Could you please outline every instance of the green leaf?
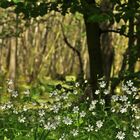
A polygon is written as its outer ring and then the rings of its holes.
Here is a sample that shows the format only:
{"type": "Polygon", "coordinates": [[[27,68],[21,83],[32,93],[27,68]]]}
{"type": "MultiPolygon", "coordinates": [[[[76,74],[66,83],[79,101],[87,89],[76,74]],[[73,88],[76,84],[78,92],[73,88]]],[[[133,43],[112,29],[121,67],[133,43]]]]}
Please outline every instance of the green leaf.
{"type": "Polygon", "coordinates": [[[13,0],[14,3],[18,3],[22,1],[20,0],[13,0]]]}

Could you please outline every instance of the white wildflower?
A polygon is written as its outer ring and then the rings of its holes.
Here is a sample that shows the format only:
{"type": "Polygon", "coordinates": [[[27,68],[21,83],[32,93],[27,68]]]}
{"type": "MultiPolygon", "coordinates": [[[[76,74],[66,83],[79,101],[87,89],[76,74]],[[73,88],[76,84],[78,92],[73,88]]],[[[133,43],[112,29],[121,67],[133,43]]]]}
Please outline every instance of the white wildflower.
{"type": "Polygon", "coordinates": [[[63,122],[63,123],[67,125],[71,125],[73,121],[72,120],[72,119],[68,117],[64,117],[63,122]]]}
{"type": "Polygon", "coordinates": [[[9,101],[6,105],[7,110],[8,109],[11,109],[13,106],[14,105],[10,102],[9,101]]]}
{"type": "Polygon", "coordinates": [[[93,111],[91,110],[95,109],[96,105],[96,103],[99,101],[95,100],[91,102],[89,109],[89,111],[93,111]]]}
{"type": "Polygon", "coordinates": [[[63,133],[61,137],[60,136],[59,140],[65,140],[65,134],[63,133]]]}
{"type": "Polygon", "coordinates": [[[28,110],[25,105],[23,108],[24,113],[25,112],[28,110]]]}
{"type": "Polygon", "coordinates": [[[132,87],[133,86],[133,82],[130,80],[126,82],[129,87],[132,87]]]}
{"type": "Polygon", "coordinates": [[[125,91],[129,90],[129,88],[124,84],[122,84],[122,90],[125,91]]]}
{"type": "Polygon", "coordinates": [[[61,96],[61,98],[65,100],[68,99],[68,95],[65,93],[64,92],[61,96]]]}
{"type": "Polygon", "coordinates": [[[57,122],[53,122],[51,125],[52,129],[55,130],[58,124],[57,122]]]}
{"type": "Polygon", "coordinates": [[[101,81],[103,82],[99,82],[100,89],[101,88],[105,88],[106,84],[105,81],[101,81]]]}
{"type": "Polygon", "coordinates": [[[16,98],[18,96],[18,92],[17,91],[13,91],[11,95],[12,97],[16,98]]]}
{"type": "Polygon", "coordinates": [[[104,90],[104,94],[107,95],[109,94],[109,90],[104,90]]]}
{"type": "Polygon", "coordinates": [[[30,91],[29,90],[25,90],[27,91],[24,91],[24,95],[29,96],[30,95],[30,91]]]}
{"type": "Polygon", "coordinates": [[[84,83],[88,83],[87,79],[86,81],[85,79],[84,83]]]}
{"type": "Polygon", "coordinates": [[[56,121],[51,125],[55,126],[53,125],[58,126],[61,122],[61,117],[59,116],[55,116],[54,120],[56,121]]]}
{"type": "Polygon", "coordinates": [[[115,112],[116,111],[115,108],[111,108],[111,112],[115,112]]]}
{"type": "Polygon", "coordinates": [[[9,88],[7,89],[9,93],[12,93],[13,91],[13,89],[9,88]]]}
{"type": "Polygon", "coordinates": [[[140,95],[138,95],[136,96],[135,97],[136,100],[140,99],[140,95]]]}
{"type": "Polygon", "coordinates": [[[4,110],[6,109],[6,104],[5,104],[1,106],[0,107],[3,111],[4,110]]]}
{"type": "Polygon", "coordinates": [[[122,140],[125,138],[125,133],[121,131],[119,131],[116,136],[117,139],[122,140]]]}
{"type": "Polygon", "coordinates": [[[61,98],[61,96],[56,96],[55,99],[56,102],[60,102],[61,98]]]}
{"type": "Polygon", "coordinates": [[[140,119],[140,116],[139,115],[135,115],[135,119],[138,120],[140,119]]]}
{"type": "Polygon", "coordinates": [[[50,122],[48,122],[48,123],[44,125],[44,129],[47,130],[51,130],[52,128],[52,126],[50,122]]]}
{"type": "Polygon", "coordinates": [[[74,89],[73,94],[77,95],[79,93],[77,92],[79,91],[75,90],[74,89]]]}
{"type": "Polygon", "coordinates": [[[95,93],[97,95],[101,92],[98,90],[96,90],[95,93]]]}
{"type": "Polygon", "coordinates": [[[93,126],[89,124],[87,128],[86,126],[86,130],[89,132],[93,131],[93,126]]]}
{"type": "Polygon", "coordinates": [[[139,130],[140,129],[140,125],[136,126],[136,129],[139,130]]]}
{"type": "Polygon", "coordinates": [[[38,7],[40,4],[40,2],[37,2],[38,7]]]}
{"type": "Polygon", "coordinates": [[[14,109],[13,112],[14,114],[18,114],[18,111],[14,109]]]}
{"type": "Polygon", "coordinates": [[[132,92],[137,92],[137,88],[133,86],[134,87],[131,87],[132,92]]]}
{"type": "Polygon", "coordinates": [[[79,107],[77,106],[73,108],[73,112],[75,113],[78,113],[79,109],[79,107]]]}
{"type": "Polygon", "coordinates": [[[39,110],[38,113],[40,117],[44,116],[45,115],[45,111],[43,110],[39,110]]]}
{"type": "Polygon", "coordinates": [[[12,79],[8,79],[7,82],[8,85],[13,85],[14,83],[12,79]]]}
{"type": "Polygon", "coordinates": [[[67,103],[67,107],[71,107],[72,105],[72,103],[67,103]]]}
{"type": "Polygon", "coordinates": [[[137,138],[140,136],[138,131],[133,131],[133,135],[136,139],[137,138]]]}
{"type": "Polygon", "coordinates": [[[5,132],[8,132],[8,129],[4,129],[5,132]]]}
{"type": "Polygon", "coordinates": [[[80,117],[82,117],[80,118],[85,117],[86,113],[87,112],[84,111],[80,112],[80,117]]]}
{"type": "Polygon", "coordinates": [[[132,93],[132,91],[130,90],[126,90],[126,93],[129,95],[133,94],[132,93]]]}
{"type": "Polygon", "coordinates": [[[18,121],[21,123],[24,123],[26,119],[25,117],[21,116],[22,117],[18,117],[18,121]]]}
{"type": "Polygon", "coordinates": [[[45,122],[44,118],[41,118],[40,120],[39,118],[39,122],[44,124],[45,122]]]}
{"type": "Polygon", "coordinates": [[[103,99],[101,99],[100,102],[101,105],[104,105],[105,104],[105,100],[103,99]]]}
{"type": "Polygon", "coordinates": [[[121,107],[120,112],[122,113],[126,113],[127,112],[127,108],[125,107],[121,107]]]}
{"type": "Polygon", "coordinates": [[[121,97],[120,95],[120,101],[125,102],[129,99],[128,98],[126,95],[122,95],[121,97]]]}
{"type": "Polygon", "coordinates": [[[138,108],[138,106],[136,105],[132,105],[131,107],[132,111],[137,112],[138,108]]]}
{"type": "Polygon", "coordinates": [[[54,113],[58,113],[59,109],[60,109],[60,105],[58,103],[57,105],[53,105],[51,109],[54,113]]]}
{"type": "Polygon", "coordinates": [[[103,125],[103,121],[100,120],[96,122],[96,126],[100,129],[103,125]]]}
{"type": "Polygon", "coordinates": [[[96,112],[92,112],[92,115],[95,116],[96,114],[96,112]]]}
{"type": "Polygon", "coordinates": [[[79,87],[80,85],[77,81],[75,84],[76,87],[79,87]]]}
{"type": "Polygon", "coordinates": [[[114,95],[113,94],[112,99],[114,102],[117,101],[118,101],[119,97],[118,95],[114,95]]]}
{"type": "Polygon", "coordinates": [[[71,133],[73,136],[77,136],[78,134],[78,130],[74,129],[71,131],[71,133]]]}

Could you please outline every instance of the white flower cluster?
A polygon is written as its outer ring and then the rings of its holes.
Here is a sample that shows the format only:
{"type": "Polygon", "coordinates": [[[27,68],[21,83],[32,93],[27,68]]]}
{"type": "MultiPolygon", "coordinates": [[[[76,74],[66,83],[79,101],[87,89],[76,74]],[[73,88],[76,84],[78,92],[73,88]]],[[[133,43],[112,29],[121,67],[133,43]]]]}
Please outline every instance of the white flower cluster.
{"type": "Polygon", "coordinates": [[[12,101],[11,103],[10,101],[0,106],[1,109],[3,110],[7,110],[13,108],[13,106],[12,101]]]}
{"type": "Polygon", "coordinates": [[[134,83],[130,80],[125,83],[127,84],[122,84],[122,90],[124,91],[129,95],[131,95],[133,93],[135,95],[137,91],[137,89],[134,85],[134,83]]]}

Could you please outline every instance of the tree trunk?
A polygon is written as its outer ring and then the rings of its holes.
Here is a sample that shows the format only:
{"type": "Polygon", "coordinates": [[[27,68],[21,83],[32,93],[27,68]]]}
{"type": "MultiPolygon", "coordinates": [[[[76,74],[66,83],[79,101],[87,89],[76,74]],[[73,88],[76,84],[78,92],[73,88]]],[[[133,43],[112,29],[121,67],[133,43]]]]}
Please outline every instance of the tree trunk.
{"type": "MultiPolygon", "coordinates": [[[[134,44],[135,38],[134,40],[133,34],[134,36],[134,17],[130,17],[129,20],[129,36],[128,47],[129,55],[128,62],[129,66],[128,70],[131,72],[134,72],[134,63],[135,65],[134,60],[134,56],[135,58],[133,50],[134,44]]],[[[128,2],[128,6],[130,9],[132,5],[133,7],[134,1],[133,0],[129,0],[128,2]]]]}
{"type": "Polygon", "coordinates": [[[9,69],[8,74],[9,80],[10,78],[13,82],[12,89],[10,90],[14,90],[15,89],[15,85],[16,73],[16,68],[17,60],[16,62],[17,56],[17,49],[16,42],[15,38],[11,38],[10,48],[10,52],[8,53],[10,53],[9,64],[9,69]]]}
{"type": "MultiPolygon", "coordinates": [[[[107,80],[107,86],[109,83],[111,71],[112,66],[114,58],[114,50],[112,42],[113,38],[112,33],[106,32],[107,33],[102,33],[101,38],[101,45],[102,53],[102,57],[106,59],[103,59],[103,67],[105,78],[106,82],[107,80]]],[[[113,9],[114,5],[109,1],[111,0],[105,0],[101,2],[101,10],[106,12],[109,11],[113,11],[113,9]]],[[[113,27],[113,23],[106,21],[101,23],[100,24],[101,30],[107,30],[112,28],[113,27]]]]}
{"type": "Polygon", "coordinates": [[[97,23],[92,23],[87,21],[87,17],[85,16],[84,18],[86,30],[87,43],[88,49],[89,58],[90,70],[90,85],[91,83],[93,94],[97,88],[97,81],[99,77],[100,79],[103,75],[102,60],[102,58],[100,44],[100,36],[101,36],[99,24],[97,23]]]}

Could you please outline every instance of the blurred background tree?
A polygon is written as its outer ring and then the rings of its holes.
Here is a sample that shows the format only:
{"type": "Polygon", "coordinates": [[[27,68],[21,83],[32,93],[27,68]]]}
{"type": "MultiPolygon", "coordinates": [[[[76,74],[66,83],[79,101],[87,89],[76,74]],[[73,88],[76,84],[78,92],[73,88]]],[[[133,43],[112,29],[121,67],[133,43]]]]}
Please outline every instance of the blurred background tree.
{"type": "Polygon", "coordinates": [[[23,83],[32,84],[45,77],[51,77],[52,79],[65,80],[66,75],[74,75],[79,82],[83,82],[83,79],[89,79],[93,94],[97,88],[98,79],[104,77],[111,86],[111,93],[113,94],[116,88],[122,80],[130,79],[130,78],[138,81],[140,76],[140,42],[140,31],[139,27],[140,17],[139,11],[140,4],[139,0],[94,0],[72,0],[68,1],[64,0],[49,0],[51,1],[36,0],[32,1],[28,0],[24,1],[25,0],[1,0],[0,3],[0,55],[0,60],[1,86],[3,86],[2,80],[9,78],[16,82],[13,88],[23,83]]]}

